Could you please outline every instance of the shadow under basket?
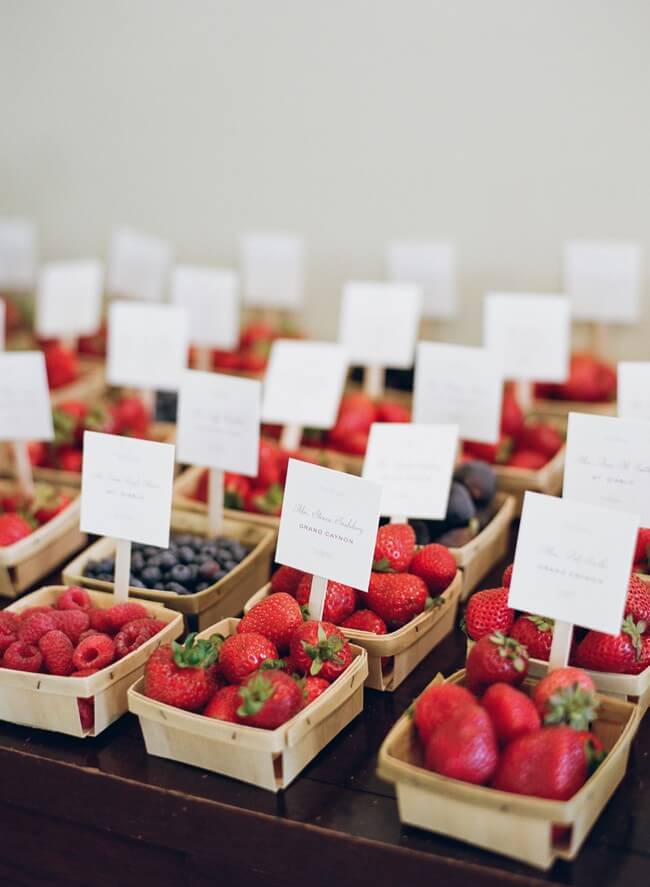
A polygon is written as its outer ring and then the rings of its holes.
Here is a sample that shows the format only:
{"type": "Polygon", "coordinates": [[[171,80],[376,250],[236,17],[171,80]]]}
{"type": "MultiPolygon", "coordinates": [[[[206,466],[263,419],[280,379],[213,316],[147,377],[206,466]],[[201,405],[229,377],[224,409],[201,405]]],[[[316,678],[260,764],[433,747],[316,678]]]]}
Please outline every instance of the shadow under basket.
{"type": "MultiPolygon", "coordinates": [[[[423,768],[422,751],[411,717],[405,715],[395,724],[381,746],[378,762],[378,775],[395,786],[400,822],[445,835],[524,862],[545,871],[558,859],[570,860],[576,857],[589,832],[625,774],[631,744],[639,724],[638,706],[608,697],[601,697],[598,716],[592,728],[608,752],[604,761],[576,794],[568,801],[555,801],[505,792],[444,777],[423,768]]],[[[446,682],[462,683],[466,672],[460,670],[446,682]]],[[[535,685],[535,681],[527,679],[522,688],[529,693],[535,685]]],[[[441,683],[445,680],[440,674],[432,683],[441,683]]]]}
{"type": "MultiPolygon", "coordinates": [[[[112,723],[127,712],[127,690],[142,673],[146,660],[161,643],[169,643],[183,633],[183,623],[180,615],[153,603],[143,602],[151,616],[167,623],[166,627],[132,653],[90,676],[78,678],[0,669],[0,720],[35,728],[53,731],[80,738],[97,736],[112,723]],[[77,699],[94,699],[94,727],[85,730],[81,723],[77,699]]],[[[46,586],[28,595],[6,608],[8,612],[19,613],[27,607],[53,605],[65,586],[46,586]]],[[[115,603],[113,596],[99,592],[89,591],[93,605],[105,609],[115,603]]]]}
{"type": "MultiPolygon", "coordinates": [[[[144,678],[140,679],[128,692],[129,710],[138,716],[148,754],[181,762],[243,781],[273,792],[286,788],[324,747],[363,710],[363,684],[367,673],[367,659],[365,651],[352,645],[354,658],[347,670],[316,700],[280,727],[270,730],[235,724],[184,711],[148,698],[143,692],[144,678]]],[[[208,637],[215,632],[227,636],[235,633],[238,623],[237,619],[226,619],[204,631],[199,637],[208,637]]]]}
{"type": "MultiPolygon", "coordinates": [[[[346,638],[366,651],[368,655],[368,674],[365,685],[371,689],[388,692],[394,691],[422,661],[454,628],[462,587],[462,573],[458,569],[453,581],[440,597],[442,604],[422,613],[404,626],[385,635],[378,635],[364,631],[339,628],[346,638]]],[[[271,593],[270,582],[252,597],[245,605],[244,612],[248,613],[253,606],[271,593]]]]}

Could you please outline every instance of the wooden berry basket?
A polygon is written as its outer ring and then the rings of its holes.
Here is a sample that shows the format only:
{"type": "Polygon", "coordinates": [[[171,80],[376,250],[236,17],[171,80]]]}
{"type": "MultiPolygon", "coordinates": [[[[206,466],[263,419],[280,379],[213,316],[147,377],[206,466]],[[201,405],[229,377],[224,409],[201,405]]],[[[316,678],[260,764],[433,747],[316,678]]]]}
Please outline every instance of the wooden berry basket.
{"type": "MultiPolygon", "coordinates": [[[[143,693],[143,677],[128,690],[128,709],[138,717],[148,753],[187,764],[244,781],[273,792],[285,789],[323,748],[363,710],[363,683],[367,674],[367,655],[359,646],[352,645],[353,661],[343,674],[314,702],[275,730],[268,730],[225,722],[184,711],[148,698],[143,693]]],[[[228,637],[235,632],[239,620],[230,618],[222,621],[204,631],[199,637],[207,637],[216,632],[228,637]]]]}
{"type": "MultiPolygon", "coordinates": [[[[207,515],[207,504],[199,500],[192,498],[192,494],[196,488],[200,478],[206,469],[199,466],[191,466],[180,473],[174,482],[173,493],[173,505],[176,509],[203,515],[207,515]]],[[[230,519],[244,519],[249,523],[277,530],[279,526],[279,517],[253,513],[231,509],[224,509],[224,516],[230,519]]]]}
{"type": "MultiPolygon", "coordinates": [[[[0,719],[25,726],[53,731],[81,738],[97,736],[127,711],[127,690],[142,673],[145,661],[160,644],[170,642],[183,633],[183,621],[180,615],[156,604],[145,602],[145,606],[152,617],[167,623],[166,627],[136,650],[111,665],[88,677],[76,678],[0,669],[0,719]],[[78,698],[85,699],[93,698],[95,721],[92,729],[86,730],[82,727],[77,702],[78,698]]],[[[46,586],[28,595],[6,608],[8,612],[19,613],[27,607],[52,605],[66,586],[46,586]]],[[[90,590],[89,594],[94,605],[106,609],[114,603],[113,596],[90,590]]]]}
{"type": "MultiPolygon", "coordinates": [[[[79,490],[55,483],[56,489],[70,496],[73,500],[62,512],[27,536],[12,545],[0,548],[0,598],[14,599],[52,571],[87,543],[87,536],[79,530],[79,519],[80,507],[79,490]]],[[[0,480],[0,492],[15,489],[15,481],[0,480]]]]}
{"type": "MultiPolygon", "coordinates": [[[[175,592],[130,587],[129,595],[134,598],[156,602],[192,618],[192,628],[195,623],[200,631],[226,615],[239,614],[253,591],[268,581],[276,538],[275,531],[248,522],[245,518],[228,518],[223,522],[223,535],[241,542],[251,549],[246,557],[229,573],[213,585],[196,594],[180,595],[175,592]]],[[[115,541],[109,538],[102,538],[85,550],[64,569],[63,576],[64,583],[109,592],[113,591],[113,583],[84,576],[87,561],[114,555],[115,541]]],[[[179,534],[185,532],[208,537],[207,518],[201,515],[172,511],[171,530],[179,534]]]]}
{"type": "Polygon", "coordinates": [[[563,482],[565,451],[564,444],[552,459],[539,470],[525,469],[496,464],[493,467],[497,476],[497,486],[499,490],[508,493],[514,497],[515,503],[515,517],[520,517],[522,508],[524,495],[528,490],[554,496],[561,494],[563,482]]]}
{"type": "Polygon", "coordinates": [[[562,426],[566,428],[569,412],[575,412],[609,416],[617,416],[617,403],[613,401],[593,402],[569,401],[550,399],[533,399],[532,410],[539,418],[559,420],[562,426]]]}
{"type": "Polygon", "coordinates": [[[465,601],[484,577],[507,553],[509,541],[510,527],[515,515],[515,500],[513,496],[498,491],[496,497],[497,511],[487,525],[469,542],[461,547],[449,549],[463,575],[461,601],[465,601]]]}
{"type": "Polygon", "coordinates": [[[50,401],[53,407],[71,399],[92,400],[102,395],[106,387],[104,364],[94,359],[78,357],[79,377],[69,384],[50,391],[50,401]]]}
{"type": "MultiPolygon", "coordinates": [[[[575,858],[590,830],[625,774],[631,744],[640,721],[638,706],[608,697],[601,697],[598,716],[593,728],[608,752],[605,760],[579,791],[566,803],[504,792],[447,778],[426,770],[422,764],[422,752],[409,714],[403,715],[391,730],[380,748],[377,774],[395,785],[399,814],[402,823],[442,834],[520,860],[540,869],[549,869],[556,859],[571,860],[575,858]]],[[[449,677],[448,682],[463,682],[464,670],[449,677]]],[[[528,679],[522,687],[529,691],[536,683],[528,679]]],[[[432,684],[442,683],[444,679],[440,674],[432,684]]]]}
{"type": "MultiPolygon", "coordinates": [[[[368,655],[368,675],[365,683],[368,688],[386,692],[393,692],[431,651],[453,630],[462,590],[462,573],[457,571],[454,580],[441,596],[442,604],[422,613],[406,625],[385,635],[377,635],[364,631],[341,628],[342,633],[353,643],[364,649],[368,655]]],[[[245,614],[257,603],[271,593],[270,582],[252,597],[244,607],[245,614]]]]}

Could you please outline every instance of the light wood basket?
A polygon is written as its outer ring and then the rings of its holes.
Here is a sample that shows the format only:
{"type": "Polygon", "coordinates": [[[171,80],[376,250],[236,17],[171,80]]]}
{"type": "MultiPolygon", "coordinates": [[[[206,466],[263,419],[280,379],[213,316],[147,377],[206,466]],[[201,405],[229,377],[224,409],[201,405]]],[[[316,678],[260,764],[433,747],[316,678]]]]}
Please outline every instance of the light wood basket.
{"type": "Polygon", "coordinates": [[[515,516],[520,517],[525,491],[532,491],[555,496],[561,494],[563,482],[565,452],[566,448],[564,444],[553,458],[539,470],[531,470],[496,464],[493,467],[496,473],[498,489],[513,496],[515,503],[515,516]]]}
{"type": "MultiPolygon", "coordinates": [[[[79,519],[80,507],[79,490],[59,484],[54,484],[55,489],[72,497],[72,501],[62,512],[27,536],[12,545],[0,548],[0,597],[14,599],[52,571],[75,552],[87,544],[87,536],[79,530],[79,519]]],[[[0,491],[10,491],[17,486],[14,481],[0,480],[0,491]]]]}
{"type": "MultiPolygon", "coordinates": [[[[240,613],[251,593],[269,580],[272,556],[275,548],[276,533],[270,529],[248,522],[245,517],[227,517],[223,523],[222,533],[229,538],[238,540],[250,548],[249,554],[229,573],[213,585],[196,594],[180,595],[172,591],[167,591],[129,587],[129,595],[134,598],[153,601],[189,616],[196,617],[199,631],[211,625],[220,618],[240,613]]],[[[113,592],[113,583],[98,580],[84,576],[87,561],[113,555],[115,551],[115,540],[103,537],[92,545],[65,567],[62,577],[65,583],[108,592],[113,592]]],[[[172,510],[171,528],[176,534],[185,532],[208,537],[207,518],[201,515],[172,510]]]]}
{"type": "MultiPolygon", "coordinates": [[[[142,673],[145,661],[160,644],[170,642],[183,633],[183,621],[180,615],[156,604],[144,602],[151,616],[167,623],[166,627],[135,651],[93,675],[81,678],[0,669],[0,719],[25,726],[58,732],[80,738],[97,736],[127,711],[127,690],[142,673]],[[78,698],[85,699],[94,698],[94,727],[88,731],[82,728],[77,702],[78,698]]],[[[20,613],[26,607],[52,605],[66,586],[46,586],[28,595],[6,608],[8,612],[20,613]]],[[[94,605],[103,609],[110,607],[115,602],[112,596],[91,590],[89,594],[94,605]]]]}
{"type": "MultiPolygon", "coordinates": [[[[201,476],[208,469],[198,466],[191,466],[180,473],[174,482],[173,493],[173,505],[176,509],[203,515],[207,515],[207,504],[192,497],[201,476]]],[[[279,517],[259,514],[231,509],[224,509],[224,516],[229,519],[244,519],[249,523],[278,530],[279,525],[279,517]]]]}
{"type": "Polygon", "coordinates": [[[72,399],[91,400],[100,396],[106,388],[105,371],[103,363],[91,358],[78,357],[79,377],[67,385],[54,389],[50,391],[50,401],[53,408],[62,403],[72,399]]]}
{"type": "MultiPolygon", "coordinates": [[[[597,719],[592,727],[608,752],[605,760],[579,791],[565,803],[499,791],[440,776],[425,769],[422,764],[422,752],[411,717],[405,713],[393,727],[381,746],[378,762],[378,775],[395,786],[400,819],[402,823],[445,835],[524,862],[546,871],[558,859],[574,859],[595,822],[625,774],[631,743],[639,725],[639,707],[623,701],[602,696],[597,719]]],[[[462,683],[465,672],[461,670],[449,678],[447,682],[462,683]]],[[[527,680],[522,688],[530,692],[536,682],[527,680]]],[[[445,680],[440,674],[432,683],[440,683],[445,680]]]]}
{"type": "Polygon", "coordinates": [[[463,575],[461,601],[465,601],[484,577],[506,554],[508,549],[511,523],[515,515],[515,500],[513,496],[497,491],[496,498],[498,509],[488,524],[469,542],[465,546],[449,549],[463,575]]]}
{"type": "MultiPolygon", "coordinates": [[[[287,722],[273,731],[225,722],[192,713],[148,699],[143,692],[144,678],[129,688],[128,697],[129,710],[138,716],[148,754],[188,764],[244,781],[273,792],[286,788],[322,749],[363,710],[363,683],[367,674],[367,656],[362,648],[352,645],[353,661],[343,674],[317,699],[287,722]]],[[[227,636],[235,633],[239,619],[226,619],[204,631],[199,637],[208,637],[215,632],[227,636]]]]}
{"type": "MultiPolygon", "coordinates": [[[[368,673],[366,684],[368,688],[388,692],[393,692],[420,663],[454,628],[462,587],[462,573],[457,571],[454,580],[441,596],[442,604],[422,613],[406,625],[385,635],[377,635],[369,632],[340,627],[341,632],[353,643],[364,649],[368,655],[368,673]]],[[[253,606],[272,593],[270,582],[249,599],[243,611],[247,614],[253,606]]]]}
{"type": "Polygon", "coordinates": [[[550,418],[560,420],[562,428],[566,429],[569,412],[575,412],[609,416],[617,416],[617,405],[616,401],[600,402],[591,402],[569,401],[535,398],[532,405],[532,411],[540,417],[545,419],[550,418]]]}

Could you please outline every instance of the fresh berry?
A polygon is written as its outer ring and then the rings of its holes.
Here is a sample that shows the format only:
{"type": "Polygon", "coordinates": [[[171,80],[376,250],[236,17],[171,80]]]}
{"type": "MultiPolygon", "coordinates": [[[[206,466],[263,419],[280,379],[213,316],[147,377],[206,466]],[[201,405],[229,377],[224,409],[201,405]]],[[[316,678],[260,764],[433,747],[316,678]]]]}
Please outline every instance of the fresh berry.
{"type": "Polygon", "coordinates": [[[115,658],[120,659],[133,652],[157,634],[165,627],[166,623],[160,620],[153,618],[145,618],[132,621],[123,626],[114,638],[115,650],[115,658]]]}
{"type": "Polygon", "coordinates": [[[9,669],[30,672],[39,672],[42,666],[43,658],[41,653],[37,646],[18,640],[13,643],[5,650],[2,661],[2,667],[9,669]]]}
{"type": "Polygon", "coordinates": [[[77,378],[79,370],[76,355],[72,350],[58,343],[54,343],[45,347],[43,350],[45,360],[48,382],[50,389],[56,389],[68,384],[77,378]]]}
{"type": "Polygon", "coordinates": [[[367,605],[392,628],[402,627],[426,609],[428,595],[427,586],[420,577],[407,573],[392,574],[372,573],[371,579],[366,597],[367,605]]]}
{"type": "MultiPolygon", "coordinates": [[[[251,489],[251,483],[250,479],[237,474],[226,472],[224,475],[224,507],[238,510],[243,510],[251,489]]],[[[206,474],[205,493],[203,494],[202,501],[207,501],[208,496],[207,485],[207,472],[206,474]]]]}
{"type": "Polygon", "coordinates": [[[418,576],[426,583],[430,595],[435,597],[444,592],[454,579],[457,568],[456,562],[449,549],[442,545],[433,543],[426,545],[416,552],[409,566],[409,572],[418,576]]]}
{"type": "Polygon", "coordinates": [[[337,627],[327,622],[310,620],[300,625],[293,635],[290,646],[290,656],[292,665],[299,674],[317,675],[330,682],[334,681],[348,666],[353,659],[349,644],[337,627]]]}
{"type": "Polygon", "coordinates": [[[480,785],[487,783],[492,777],[498,762],[498,750],[495,732],[487,712],[478,705],[463,706],[436,729],[427,744],[425,754],[425,767],[446,777],[480,785]]]}
{"type": "Polygon", "coordinates": [[[73,671],[70,676],[73,677],[87,677],[97,673],[98,669],[90,667],[82,669],[75,671],[73,671]]]}
{"type": "Polygon", "coordinates": [[[14,613],[6,610],[4,611],[0,611],[0,631],[17,633],[20,623],[20,617],[14,613]]]}
{"type": "Polygon", "coordinates": [[[88,637],[92,637],[92,636],[104,634],[105,633],[100,632],[96,629],[88,628],[80,634],[77,643],[79,643],[84,640],[88,637]]]}
{"type": "Polygon", "coordinates": [[[630,674],[639,674],[645,671],[650,665],[650,636],[644,635],[641,640],[641,649],[637,659],[627,672],[630,674]]]}
{"type": "Polygon", "coordinates": [[[526,646],[530,658],[548,661],[553,637],[553,620],[534,615],[525,614],[517,619],[509,632],[511,637],[515,638],[521,644],[526,646]]]}
{"type": "Polygon", "coordinates": [[[90,619],[88,614],[85,610],[71,609],[69,610],[60,610],[56,612],[56,616],[60,630],[64,632],[75,645],[80,639],[82,634],[88,630],[90,626],[90,619]]]}
{"type": "Polygon", "coordinates": [[[70,675],[74,669],[73,662],[73,645],[69,637],[60,630],[52,630],[41,637],[38,643],[39,650],[42,655],[45,668],[51,675],[70,675]]]}
{"type": "Polygon", "coordinates": [[[72,501],[71,497],[64,493],[48,487],[46,490],[40,489],[37,497],[32,506],[32,512],[34,517],[40,525],[47,523],[64,510],[72,501]]]}
{"type": "Polygon", "coordinates": [[[577,729],[586,729],[594,718],[597,702],[593,680],[582,669],[569,666],[553,670],[537,684],[533,693],[533,701],[544,724],[566,724],[577,729]]]}
{"type": "Polygon", "coordinates": [[[160,702],[189,711],[200,711],[206,704],[216,689],[216,680],[214,672],[211,667],[216,661],[218,652],[214,644],[206,640],[196,640],[196,635],[190,634],[182,646],[173,641],[171,645],[163,645],[154,652],[145,665],[144,678],[144,691],[146,695],[160,702]]]}
{"type": "Polygon", "coordinates": [[[535,471],[539,470],[545,466],[549,460],[545,455],[535,451],[526,449],[515,451],[507,463],[508,466],[523,469],[535,471]]]}
{"type": "Polygon", "coordinates": [[[37,644],[41,637],[48,632],[60,628],[59,622],[56,612],[52,610],[48,612],[35,613],[20,623],[18,631],[18,639],[27,644],[37,644]]]}
{"type": "Polygon", "coordinates": [[[502,745],[506,745],[520,736],[540,729],[541,725],[540,715],[529,696],[508,684],[502,683],[496,683],[488,687],[481,700],[481,704],[490,715],[498,740],[502,745]]]}
{"type": "Polygon", "coordinates": [[[117,632],[125,625],[130,622],[135,620],[148,618],[149,614],[146,608],[141,604],[134,602],[127,602],[113,605],[105,612],[109,621],[109,626],[113,632],[117,632]]]}
{"type": "Polygon", "coordinates": [[[62,446],[58,448],[56,455],[56,466],[63,471],[73,473],[81,473],[83,461],[83,456],[81,451],[75,446],[62,446]]]}
{"type": "Polygon", "coordinates": [[[524,414],[513,389],[508,386],[503,394],[502,405],[502,412],[500,429],[502,434],[514,439],[518,439],[523,431],[524,427],[524,414]]]}
{"type": "Polygon", "coordinates": [[[0,659],[7,648],[18,639],[17,632],[11,629],[9,624],[0,622],[0,659]]]}
{"type": "Polygon", "coordinates": [[[514,622],[515,612],[508,605],[508,589],[503,587],[495,589],[489,589],[477,592],[470,598],[465,611],[465,626],[468,636],[473,640],[477,641],[484,636],[497,631],[508,634],[514,622]]]}
{"type": "Polygon", "coordinates": [[[511,583],[512,576],[513,570],[513,564],[510,564],[505,568],[502,579],[502,586],[505,588],[509,588],[511,583]]]}
{"type": "Polygon", "coordinates": [[[268,660],[278,660],[278,653],[274,644],[261,634],[253,632],[241,633],[226,638],[220,646],[219,659],[220,670],[228,683],[240,683],[253,672],[258,670],[262,663],[268,660]]]}
{"type": "Polygon", "coordinates": [[[414,556],[416,539],[414,529],[408,524],[386,524],[378,529],[373,559],[373,570],[379,572],[404,572],[409,566],[414,556]]]}
{"type": "Polygon", "coordinates": [[[94,629],[103,633],[111,634],[114,633],[110,616],[108,610],[97,608],[91,608],[88,612],[90,628],[94,629]]]}
{"type": "Polygon", "coordinates": [[[237,716],[237,709],[241,703],[240,692],[240,687],[236,685],[222,687],[215,692],[203,712],[205,716],[233,723],[239,723],[239,719],[237,716]]]}
{"type": "Polygon", "coordinates": [[[322,677],[309,675],[304,678],[303,687],[304,705],[308,705],[325,692],[329,686],[329,682],[322,677]]]}
{"type": "Polygon", "coordinates": [[[633,575],[629,579],[628,589],[624,613],[625,617],[631,616],[634,622],[644,622],[646,625],[646,632],[650,626],[650,587],[637,576],[633,575]]]}
{"type": "Polygon", "coordinates": [[[466,689],[458,684],[451,684],[441,683],[425,689],[416,702],[414,710],[414,723],[422,742],[425,746],[437,728],[463,707],[475,705],[477,701],[475,696],[466,689]]]}
{"type": "Polygon", "coordinates": [[[87,611],[91,609],[92,603],[86,590],[80,587],[71,586],[59,595],[56,605],[59,610],[72,610],[77,609],[87,611]]]}
{"type": "Polygon", "coordinates": [[[240,688],[241,702],[237,711],[237,716],[242,724],[268,729],[275,729],[293,717],[303,707],[304,701],[302,692],[298,684],[292,677],[281,671],[258,671],[249,676],[240,688]]]}
{"type": "Polygon", "coordinates": [[[486,635],[476,642],[468,654],[466,662],[466,677],[467,685],[470,690],[477,691],[494,683],[520,684],[528,672],[528,654],[526,648],[522,646],[515,640],[499,632],[490,635],[486,635]]]}
{"type": "Polygon", "coordinates": [[[295,596],[296,591],[301,580],[305,575],[302,571],[286,565],[281,565],[273,574],[271,578],[271,589],[274,593],[283,592],[295,596]]]}
{"type": "Polygon", "coordinates": [[[0,547],[10,546],[31,534],[33,529],[30,523],[17,513],[9,512],[0,514],[0,547]]]}
{"type": "Polygon", "coordinates": [[[637,535],[636,545],[634,557],[634,562],[647,565],[649,560],[650,540],[650,528],[640,528],[637,535]]]}
{"type": "Polygon", "coordinates": [[[640,657],[642,648],[642,625],[645,629],[645,623],[635,623],[632,617],[626,617],[622,625],[621,631],[617,636],[594,631],[589,631],[576,648],[575,661],[578,666],[589,670],[616,673],[629,673],[640,657]]]}
{"type": "Polygon", "coordinates": [[[78,670],[90,667],[100,670],[112,663],[115,657],[115,648],[113,640],[109,635],[96,634],[87,638],[79,643],[74,652],[73,661],[74,668],[78,670]]]}
{"type": "Polygon", "coordinates": [[[364,631],[379,635],[383,635],[387,633],[387,627],[384,621],[376,614],[370,610],[358,610],[340,624],[342,628],[364,631]]]}
{"type": "Polygon", "coordinates": [[[284,652],[288,649],[293,634],[303,621],[303,616],[299,605],[293,597],[286,593],[273,594],[256,604],[244,617],[239,623],[237,629],[237,633],[256,632],[261,634],[274,643],[279,652],[284,652]]]}
{"type": "Polygon", "coordinates": [[[78,697],[77,702],[80,718],[81,725],[82,729],[87,730],[93,729],[95,720],[94,715],[94,698],[84,699],[78,697]]]}
{"type": "MultiPolygon", "coordinates": [[[[323,619],[338,626],[354,612],[357,602],[357,593],[351,586],[329,580],[327,584],[323,610],[323,619]]],[[[311,575],[304,575],[300,582],[296,591],[296,600],[301,607],[308,604],[311,591],[311,585],[312,579],[311,575]]]]}
{"type": "Polygon", "coordinates": [[[546,423],[538,422],[533,422],[526,426],[520,438],[519,443],[522,449],[536,452],[544,456],[547,461],[551,459],[561,448],[564,442],[562,437],[559,433],[553,426],[546,423]]]}

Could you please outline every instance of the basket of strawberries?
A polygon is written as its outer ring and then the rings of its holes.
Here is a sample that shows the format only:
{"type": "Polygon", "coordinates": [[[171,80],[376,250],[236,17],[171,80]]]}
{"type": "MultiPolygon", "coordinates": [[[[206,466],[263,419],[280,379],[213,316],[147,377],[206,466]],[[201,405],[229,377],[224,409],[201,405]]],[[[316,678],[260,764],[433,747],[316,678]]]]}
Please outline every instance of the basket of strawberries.
{"type": "Polygon", "coordinates": [[[74,350],[56,341],[45,341],[40,343],[44,355],[51,400],[53,407],[66,400],[81,399],[93,399],[101,395],[105,388],[105,374],[103,366],[98,361],[78,356],[74,350]]]}
{"type": "Polygon", "coordinates": [[[605,415],[616,415],[617,376],[616,367],[588,352],[578,352],[571,356],[568,380],[561,384],[537,383],[534,388],[534,400],[533,409],[537,414],[567,419],[569,412],[595,413],[605,415]]]}

